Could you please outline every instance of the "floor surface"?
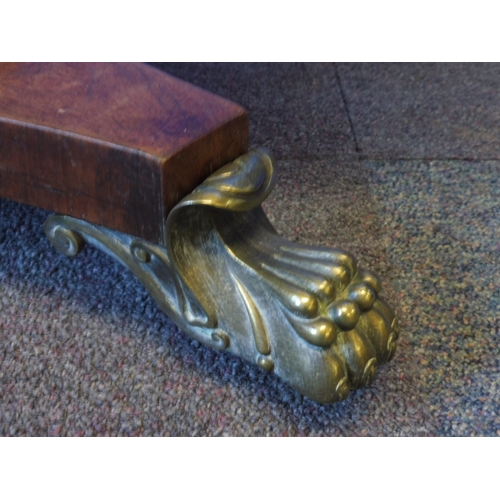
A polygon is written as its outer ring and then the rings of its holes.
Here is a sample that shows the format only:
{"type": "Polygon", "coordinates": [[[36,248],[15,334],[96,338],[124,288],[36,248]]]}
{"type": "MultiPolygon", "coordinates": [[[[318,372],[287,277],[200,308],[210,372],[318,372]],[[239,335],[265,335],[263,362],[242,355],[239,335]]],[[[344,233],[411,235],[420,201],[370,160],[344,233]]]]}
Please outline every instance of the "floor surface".
{"type": "Polygon", "coordinates": [[[0,435],[4,435],[319,436],[500,436],[500,64],[161,64],[159,68],[245,106],[250,114],[251,146],[267,146],[278,158],[279,182],[264,206],[277,231],[291,240],[343,248],[352,252],[361,264],[380,274],[388,301],[398,310],[402,335],[394,360],[381,367],[372,386],[352,393],[346,401],[333,405],[319,405],[301,396],[276,377],[229,354],[214,351],[188,338],[162,313],[134,276],[107,256],[89,247],[73,260],[56,253],[45,238],[42,228],[47,212],[0,199],[0,435]]]}

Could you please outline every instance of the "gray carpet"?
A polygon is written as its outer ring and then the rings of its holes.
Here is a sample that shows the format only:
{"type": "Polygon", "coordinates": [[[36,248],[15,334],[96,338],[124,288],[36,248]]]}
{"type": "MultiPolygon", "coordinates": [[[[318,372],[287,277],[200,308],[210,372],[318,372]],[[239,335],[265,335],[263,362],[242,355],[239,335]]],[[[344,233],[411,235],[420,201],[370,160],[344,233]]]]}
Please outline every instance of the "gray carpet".
{"type": "Polygon", "coordinates": [[[7,200],[0,200],[0,435],[17,435],[304,436],[363,436],[500,435],[499,343],[500,339],[500,138],[500,65],[162,64],[161,69],[237,102],[249,109],[252,146],[265,146],[277,153],[279,172],[278,185],[264,207],[278,231],[291,240],[345,248],[356,255],[360,264],[377,272],[382,278],[386,298],[398,310],[402,334],[394,360],[380,369],[372,386],[352,393],[346,401],[333,405],[319,405],[301,396],[276,377],[229,354],[214,351],[188,338],[167,319],[133,276],[107,256],[89,247],[72,260],[55,252],[45,238],[42,226],[48,213],[7,200]]]}

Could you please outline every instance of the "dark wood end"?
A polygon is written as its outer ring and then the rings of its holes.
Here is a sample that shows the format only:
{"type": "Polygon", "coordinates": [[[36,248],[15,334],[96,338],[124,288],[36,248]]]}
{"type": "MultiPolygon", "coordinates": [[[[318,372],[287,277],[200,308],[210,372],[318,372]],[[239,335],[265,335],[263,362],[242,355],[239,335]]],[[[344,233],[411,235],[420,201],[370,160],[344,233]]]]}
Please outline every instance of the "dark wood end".
{"type": "Polygon", "coordinates": [[[171,208],[214,171],[246,152],[248,147],[248,116],[240,106],[166,74],[145,64],[133,63],[54,63],[0,64],[0,196],[78,218],[165,245],[164,223],[171,208]]]}

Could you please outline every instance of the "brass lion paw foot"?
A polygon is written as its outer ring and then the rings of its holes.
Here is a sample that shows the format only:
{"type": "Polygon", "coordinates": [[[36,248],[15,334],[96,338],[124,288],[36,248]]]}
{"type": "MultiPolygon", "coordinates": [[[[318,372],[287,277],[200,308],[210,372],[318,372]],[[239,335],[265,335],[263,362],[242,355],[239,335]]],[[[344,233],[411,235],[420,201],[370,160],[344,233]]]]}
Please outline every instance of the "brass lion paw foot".
{"type": "Polygon", "coordinates": [[[85,242],[95,245],[128,267],[143,283],[161,307],[179,327],[198,341],[218,349],[225,349],[278,375],[305,396],[321,403],[329,403],[345,399],[351,390],[371,384],[379,364],[390,360],[395,352],[398,328],[394,313],[379,295],[381,284],[375,274],[358,268],[354,257],[343,251],[291,243],[278,236],[261,208],[261,204],[271,191],[275,182],[275,172],[272,158],[266,151],[258,150],[243,156],[219,170],[176,205],[167,218],[165,230],[169,241],[165,247],[66,216],[51,215],[45,226],[47,236],[57,249],[68,255],[76,255],[85,242]]]}

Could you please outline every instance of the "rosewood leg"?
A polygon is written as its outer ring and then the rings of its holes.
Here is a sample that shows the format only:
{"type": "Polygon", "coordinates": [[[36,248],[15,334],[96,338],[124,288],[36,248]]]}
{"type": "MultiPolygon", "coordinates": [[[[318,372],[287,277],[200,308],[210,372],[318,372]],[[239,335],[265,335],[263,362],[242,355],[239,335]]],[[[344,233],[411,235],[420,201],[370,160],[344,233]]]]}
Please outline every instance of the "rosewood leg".
{"type": "MultiPolygon", "coordinates": [[[[164,188],[175,175],[164,155],[158,155],[156,174],[163,189],[156,193],[164,219],[147,227],[148,217],[156,210],[137,213],[125,206],[135,218],[132,225],[107,223],[106,203],[100,201],[91,211],[102,218],[76,216],[71,197],[72,184],[63,186],[70,210],[58,199],[49,201],[62,215],[51,215],[44,226],[47,236],[56,249],[69,256],[75,256],[86,243],[96,246],[122,263],[138,277],[167,315],[191,337],[216,349],[225,349],[278,375],[307,397],[322,403],[329,403],[345,399],[351,390],[371,383],[379,363],[390,361],[395,351],[399,328],[394,313],[379,295],[381,282],[373,273],[358,268],[353,256],[339,250],[291,243],[278,236],[260,206],[272,190],[276,177],[273,157],[266,151],[236,152],[246,140],[245,114],[222,99],[226,114],[221,121],[227,125],[219,139],[219,150],[211,153],[219,160],[229,154],[234,156],[223,166],[200,156],[211,156],[191,138],[175,155],[198,156],[198,176],[188,172],[184,174],[183,185],[198,184],[181,192],[181,183],[173,183],[167,193],[164,188]],[[169,206],[165,196],[174,191],[179,200],[169,206]]],[[[151,92],[152,81],[168,80],[168,76],[142,66],[117,66],[127,82],[131,77],[127,72],[146,72],[146,91],[151,92]]],[[[75,144],[61,145],[60,134],[51,130],[47,133],[53,138],[68,171],[68,158],[76,152],[75,144]]],[[[0,155],[0,179],[15,179],[21,168],[12,158],[6,168],[0,155]]],[[[130,172],[138,182],[137,191],[147,184],[143,171],[132,165],[130,172]]],[[[211,124],[201,134],[216,135],[221,126],[211,124]]],[[[107,164],[92,157],[92,172],[107,164]]],[[[32,148],[39,142],[26,132],[25,142],[32,148]]],[[[48,208],[35,198],[17,200],[48,208]]],[[[99,66],[77,68],[87,76],[99,66]]],[[[55,182],[48,168],[42,171],[48,183],[55,182]]],[[[136,147],[131,155],[141,159],[142,149],[136,147]]],[[[135,193],[126,196],[138,198],[144,208],[147,202],[135,193]]],[[[95,143],[87,139],[86,145],[101,152],[95,143]]],[[[111,150],[121,144],[113,136],[111,150]]],[[[143,116],[151,116],[151,109],[142,109],[143,116]]],[[[148,194],[156,192],[152,181],[148,194]]],[[[212,106],[219,99],[210,95],[212,106]]],[[[10,197],[8,193],[0,190],[0,195],[10,197]]],[[[115,200],[105,199],[111,207],[115,200]]],[[[208,97],[203,94],[198,103],[208,97]]],[[[33,126],[24,124],[22,130],[33,126]]],[[[91,206],[87,200],[82,207],[91,206]]]]}

